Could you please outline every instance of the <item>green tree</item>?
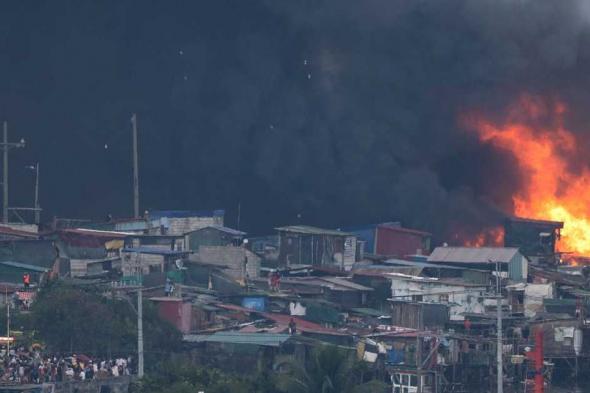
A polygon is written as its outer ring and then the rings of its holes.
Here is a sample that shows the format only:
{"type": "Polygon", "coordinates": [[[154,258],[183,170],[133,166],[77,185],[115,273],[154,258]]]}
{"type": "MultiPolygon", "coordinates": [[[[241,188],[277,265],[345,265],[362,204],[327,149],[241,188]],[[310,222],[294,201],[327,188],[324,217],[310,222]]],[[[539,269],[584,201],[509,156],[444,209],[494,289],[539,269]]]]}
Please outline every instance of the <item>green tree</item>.
{"type": "MultiPolygon", "coordinates": [[[[277,388],[286,393],[347,393],[364,392],[363,388],[367,386],[359,372],[363,368],[362,364],[356,362],[354,358],[350,353],[332,345],[318,348],[314,350],[307,365],[303,365],[291,359],[276,364],[280,374],[277,381],[277,388]]],[[[375,381],[370,381],[374,389],[385,386],[375,381]]]]}
{"type": "Polygon", "coordinates": [[[269,375],[259,375],[252,377],[245,377],[223,372],[219,370],[192,365],[186,362],[177,361],[164,364],[157,372],[150,374],[130,388],[130,393],[194,393],[200,391],[204,391],[208,393],[276,393],[273,380],[269,375]]]}
{"type": "MultiPolygon", "coordinates": [[[[132,354],[136,352],[137,338],[137,319],[135,311],[129,302],[105,296],[101,288],[82,288],[54,281],[40,291],[31,309],[32,328],[50,351],[63,352],[78,352],[90,355],[107,356],[132,354]]],[[[166,355],[179,349],[182,336],[173,326],[159,318],[156,308],[148,302],[144,302],[144,323],[146,366],[157,366],[159,360],[165,359],[166,355]]]]}

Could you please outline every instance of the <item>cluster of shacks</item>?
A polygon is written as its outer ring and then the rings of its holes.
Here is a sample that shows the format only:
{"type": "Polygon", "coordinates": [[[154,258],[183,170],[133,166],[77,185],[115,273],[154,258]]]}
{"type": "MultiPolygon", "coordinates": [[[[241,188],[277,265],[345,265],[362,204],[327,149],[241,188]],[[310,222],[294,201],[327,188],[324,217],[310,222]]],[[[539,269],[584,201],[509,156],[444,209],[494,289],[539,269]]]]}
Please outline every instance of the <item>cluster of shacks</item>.
{"type": "Polygon", "coordinates": [[[175,325],[184,335],[184,343],[196,361],[244,373],[267,368],[286,356],[305,362],[314,348],[325,343],[341,346],[369,365],[375,375],[391,384],[395,392],[455,391],[485,384],[492,387],[496,380],[498,319],[502,319],[502,358],[505,383],[518,385],[529,380],[536,369],[528,353],[543,348],[544,374],[576,372],[590,357],[590,341],[587,316],[590,291],[585,268],[565,265],[554,247],[563,223],[513,218],[504,224],[504,247],[476,247],[432,246],[430,233],[406,228],[396,221],[333,230],[302,225],[278,227],[268,236],[249,236],[241,230],[224,226],[224,210],[207,211],[150,211],[139,219],[108,220],[104,222],[57,219],[45,230],[8,226],[0,227],[0,278],[3,297],[34,297],[34,288],[51,279],[67,280],[75,285],[103,285],[125,297],[142,285],[144,295],[157,305],[161,316],[175,325]],[[20,282],[26,272],[32,277],[33,290],[24,291],[20,282]]]}

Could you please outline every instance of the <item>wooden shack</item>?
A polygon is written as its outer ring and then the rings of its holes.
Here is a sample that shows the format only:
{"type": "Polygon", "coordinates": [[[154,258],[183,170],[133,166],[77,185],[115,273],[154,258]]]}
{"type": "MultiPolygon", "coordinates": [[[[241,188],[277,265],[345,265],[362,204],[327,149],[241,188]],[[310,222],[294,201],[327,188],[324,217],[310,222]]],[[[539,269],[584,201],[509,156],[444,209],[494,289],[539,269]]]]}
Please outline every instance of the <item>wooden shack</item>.
{"type": "Polygon", "coordinates": [[[420,330],[437,329],[443,329],[450,319],[449,308],[447,305],[439,303],[401,301],[391,300],[391,307],[392,325],[420,330]]]}

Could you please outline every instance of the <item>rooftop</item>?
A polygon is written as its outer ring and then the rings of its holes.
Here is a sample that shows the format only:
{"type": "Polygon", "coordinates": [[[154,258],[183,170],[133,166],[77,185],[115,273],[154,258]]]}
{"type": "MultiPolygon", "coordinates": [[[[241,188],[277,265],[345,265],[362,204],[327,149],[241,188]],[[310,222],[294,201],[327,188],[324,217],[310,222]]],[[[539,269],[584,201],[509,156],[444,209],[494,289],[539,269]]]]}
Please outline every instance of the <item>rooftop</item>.
{"type": "Polygon", "coordinates": [[[26,238],[30,238],[34,239],[38,238],[38,234],[36,233],[20,230],[16,229],[6,226],[0,226],[0,235],[8,235],[18,237],[26,238]]]}
{"type": "Polygon", "coordinates": [[[256,345],[263,346],[278,347],[285,342],[292,338],[293,336],[286,334],[264,333],[251,333],[228,331],[230,332],[220,332],[210,335],[184,335],[184,341],[197,343],[202,342],[224,343],[237,344],[256,345]]]}
{"type": "Polygon", "coordinates": [[[473,269],[469,269],[464,267],[450,266],[446,266],[435,263],[430,263],[418,261],[409,261],[398,259],[388,259],[383,263],[393,266],[414,267],[425,268],[429,268],[451,270],[462,270],[460,271],[468,270],[473,271],[488,272],[484,270],[473,269]]]}
{"type": "Polygon", "coordinates": [[[190,254],[190,251],[182,251],[166,249],[161,249],[150,247],[136,247],[134,248],[123,248],[121,252],[135,253],[144,254],[157,255],[178,256],[190,254]]]}
{"type": "Polygon", "coordinates": [[[518,248],[508,247],[437,247],[428,258],[428,262],[469,263],[479,263],[484,264],[500,262],[507,263],[511,261],[519,252],[518,248]]]}
{"type": "Polygon", "coordinates": [[[528,223],[549,226],[557,228],[563,228],[564,224],[564,222],[558,221],[540,220],[527,218],[517,217],[510,217],[505,220],[509,222],[528,223]]]}
{"type": "Polygon", "coordinates": [[[277,231],[302,234],[315,235],[344,236],[353,236],[353,234],[348,233],[336,230],[326,229],[311,226],[301,225],[297,225],[295,226],[289,226],[279,227],[275,228],[277,231]]]}
{"type": "Polygon", "coordinates": [[[426,237],[432,236],[432,234],[428,232],[412,229],[400,227],[389,225],[378,225],[379,229],[384,229],[389,231],[405,233],[418,235],[426,237]]]}
{"type": "Polygon", "coordinates": [[[4,262],[0,262],[0,265],[2,265],[21,269],[26,270],[38,272],[46,272],[50,270],[50,269],[34,265],[24,263],[9,261],[2,261],[4,262]]]}
{"type": "Polygon", "coordinates": [[[197,232],[206,229],[215,229],[233,236],[244,236],[247,234],[246,233],[235,229],[223,226],[213,225],[197,229],[191,232],[197,232]]]}
{"type": "Polygon", "coordinates": [[[214,210],[159,210],[149,211],[150,218],[158,218],[162,217],[173,218],[178,218],[201,217],[223,217],[225,214],[225,210],[221,209],[216,209],[214,210]]]}

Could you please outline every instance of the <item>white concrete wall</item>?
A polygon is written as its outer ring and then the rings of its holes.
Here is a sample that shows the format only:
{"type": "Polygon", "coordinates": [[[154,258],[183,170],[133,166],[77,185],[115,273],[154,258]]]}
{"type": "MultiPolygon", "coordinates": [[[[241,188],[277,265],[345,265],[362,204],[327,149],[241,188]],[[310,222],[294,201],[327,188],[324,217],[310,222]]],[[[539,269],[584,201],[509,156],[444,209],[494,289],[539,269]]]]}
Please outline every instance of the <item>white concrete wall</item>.
{"type": "Polygon", "coordinates": [[[524,299],[524,313],[526,317],[534,317],[538,312],[542,312],[544,310],[543,301],[545,299],[553,299],[555,294],[554,290],[554,286],[553,282],[548,284],[527,284],[525,288],[524,299]]]}
{"type": "Polygon", "coordinates": [[[214,225],[221,226],[223,225],[223,217],[219,216],[214,217],[176,217],[168,218],[168,235],[183,235],[189,232],[199,229],[214,225]]]}
{"type": "Polygon", "coordinates": [[[422,301],[427,302],[449,304],[450,308],[450,320],[464,320],[463,313],[484,313],[485,310],[482,296],[486,289],[485,287],[469,287],[439,282],[435,280],[426,280],[422,281],[400,278],[391,278],[392,298],[399,300],[412,300],[412,296],[422,296],[422,301]]]}

